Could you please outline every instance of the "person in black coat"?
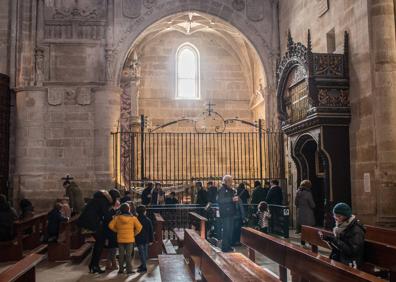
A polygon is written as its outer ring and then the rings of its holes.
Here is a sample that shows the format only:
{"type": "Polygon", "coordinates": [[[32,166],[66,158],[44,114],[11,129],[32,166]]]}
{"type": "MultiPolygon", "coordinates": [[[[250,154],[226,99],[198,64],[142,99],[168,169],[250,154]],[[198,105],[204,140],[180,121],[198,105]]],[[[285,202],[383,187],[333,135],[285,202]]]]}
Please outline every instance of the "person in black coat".
{"type": "Polygon", "coordinates": [[[124,196],[120,199],[120,204],[132,201],[131,192],[127,190],[124,192],[124,196]]]}
{"type": "Polygon", "coordinates": [[[50,211],[48,215],[47,234],[48,238],[48,242],[56,242],[58,238],[60,226],[61,223],[69,220],[68,218],[62,215],[62,205],[60,202],[56,202],[54,208],[50,211]]]}
{"type": "Polygon", "coordinates": [[[16,211],[11,207],[7,201],[6,196],[2,194],[0,194],[0,241],[7,241],[12,240],[15,234],[14,233],[14,222],[18,217],[16,211]]]}
{"type": "Polygon", "coordinates": [[[172,191],[169,196],[165,198],[165,205],[174,205],[178,204],[178,199],[176,197],[176,193],[172,191]]]}
{"type": "Polygon", "coordinates": [[[208,201],[208,194],[206,190],[203,186],[203,184],[201,181],[197,181],[196,183],[197,195],[196,204],[202,207],[204,207],[207,205],[208,201]]]}
{"type": "Polygon", "coordinates": [[[117,199],[110,208],[105,213],[103,219],[103,226],[106,243],[105,246],[107,250],[107,261],[106,270],[110,270],[111,271],[117,269],[118,269],[118,265],[116,257],[118,247],[117,238],[117,233],[113,232],[108,226],[111,221],[118,211],[120,203],[117,199]]]}
{"type": "Polygon", "coordinates": [[[152,182],[150,182],[146,185],[148,186],[142,191],[141,199],[141,203],[144,205],[149,205],[151,202],[152,191],[154,186],[152,182]]]}
{"type": "Polygon", "coordinates": [[[102,190],[98,191],[94,193],[93,198],[87,204],[84,208],[77,222],[78,226],[93,232],[93,237],[95,238],[95,242],[89,267],[90,272],[95,273],[103,273],[104,271],[99,267],[99,263],[102,251],[105,243],[104,224],[104,217],[107,212],[111,207],[116,200],[116,199],[120,197],[118,190],[113,189],[109,192],[102,190]]]}
{"type": "Polygon", "coordinates": [[[231,246],[233,237],[234,225],[234,218],[236,214],[236,203],[240,200],[236,195],[235,197],[235,192],[233,188],[232,189],[233,180],[232,176],[226,174],[223,178],[223,182],[222,186],[219,191],[218,196],[219,211],[220,215],[220,219],[222,223],[222,241],[221,250],[224,252],[228,252],[233,251],[231,246]]]}
{"type": "Polygon", "coordinates": [[[142,205],[137,207],[137,211],[138,217],[137,217],[142,226],[142,229],[140,233],[136,235],[135,239],[138,249],[141,262],[141,264],[138,268],[138,272],[146,272],[147,270],[146,262],[148,258],[148,248],[149,244],[153,242],[153,226],[151,221],[146,215],[146,210],[145,206],[142,205]]]}
{"type": "Polygon", "coordinates": [[[332,250],[330,258],[355,268],[357,268],[363,263],[364,253],[365,231],[364,227],[352,213],[350,206],[344,203],[338,203],[333,209],[334,218],[336,222],[336,225],[333,230],[334,237],[325,235],[320,231],[319,234],[322,239],[328,243],[332,250]]]}
{"type": "MultiPolygon", "coordinates": [[[[266,183],[268,187],[264,186],[264,189],[262,186],[260,181],[255,181],[254,185],[255,185],[252,195],[251,204],[253,205],[257,205],[261,202],[266,201],[266,199],[268,192],[269,183],[267,181],[266,183]]],[[[256,209],[256,207],[253,208],[256,209]]]]}
{"type": "Polygon", "coordinates": [[[240,183],[238,186],[237,191],[237,195],[240,199],[244,205],[248,204],[248,200],[250,197],[249,191],[246,188],[245,183],[240,183]]]}
{"type": "Polygon", "coordinates": [[[271,181],[271,187],[267,194],[266,201],[268,205],[282,205],[283,203],[283,194],[282,189],[279,185],[279,181],[275,179],[271,181]]]}
{"type": "Polygon", "coordinates": [[[207,184],[208,188],[207,193],[207,198],[208,202],[213,203],[217,203],[217,199],[218,191],[217,187],[214,185],[212,181],[209,181],[207,184]]]}

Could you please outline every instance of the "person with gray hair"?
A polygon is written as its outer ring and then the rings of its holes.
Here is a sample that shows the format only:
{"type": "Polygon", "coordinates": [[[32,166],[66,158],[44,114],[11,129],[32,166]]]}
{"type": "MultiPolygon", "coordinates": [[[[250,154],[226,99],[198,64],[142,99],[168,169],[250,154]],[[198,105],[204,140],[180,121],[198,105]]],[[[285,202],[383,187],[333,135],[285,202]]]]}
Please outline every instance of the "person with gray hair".
{"type": "Polygon", "coordinates": [[[218,194],[218,202],[219,206],[220,218],[222,225],[222,241],[221,250],[224,252],[229,252],[234,250],[231,246],[233,234],[234,226],[234,217],[236,214],[236,204],[239,199],[236,195],[235,197],[235,192],[232,187],[233,183],[233,177],[230,175],[225,175],[223,178],[223,182],[218,194]]]}

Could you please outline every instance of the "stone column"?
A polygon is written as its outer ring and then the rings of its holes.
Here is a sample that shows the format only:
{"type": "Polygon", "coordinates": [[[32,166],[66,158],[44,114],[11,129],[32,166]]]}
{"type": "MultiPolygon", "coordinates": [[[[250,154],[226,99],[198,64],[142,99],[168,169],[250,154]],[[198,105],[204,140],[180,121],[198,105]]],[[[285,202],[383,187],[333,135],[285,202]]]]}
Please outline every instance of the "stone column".
{"type": "Polygon", "coordinates": [[[375,130],[377,163],[375,179],[371,186],[374,189],[377,196],[377,222],[396,222],[396,207],[393,200],[396,199],[396,128],[395,124],[396,118],[396,97],[395,93],[396,81],[396,48],[394,6],[393,0],[373,0],[368,3],[370,3],[370,9],[372,24],[371,37],[373,52],[373,69],[374,83],[373,90],[375,97],[374,117],[375,121],[375,130]]]}
{"type": "Polygon", "coordinates": [[[94,163],[96,182],[97,186],[96,189],[107,189],[112,187],[114,174],[113,167],[113,141],[111,132],[115,132],[119,124],[120,114],[120,97],[122,93],[122,89],[114,86],[105,86],[92,89],[94,93],[95,107],[94,132],[94,163]]]}

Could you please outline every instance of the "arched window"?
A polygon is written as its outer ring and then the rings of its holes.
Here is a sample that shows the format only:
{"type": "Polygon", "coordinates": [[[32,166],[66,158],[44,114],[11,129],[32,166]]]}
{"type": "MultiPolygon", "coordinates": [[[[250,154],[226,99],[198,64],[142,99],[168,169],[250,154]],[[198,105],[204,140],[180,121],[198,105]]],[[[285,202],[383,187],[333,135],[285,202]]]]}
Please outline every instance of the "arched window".
{"type": "Polygon", "coordinates": [[[199,57],[199,53],[196,47],[189,43],[183,43],[178,49],[176,53],[176,99],[200,99],[200,72],[199,57]]]}

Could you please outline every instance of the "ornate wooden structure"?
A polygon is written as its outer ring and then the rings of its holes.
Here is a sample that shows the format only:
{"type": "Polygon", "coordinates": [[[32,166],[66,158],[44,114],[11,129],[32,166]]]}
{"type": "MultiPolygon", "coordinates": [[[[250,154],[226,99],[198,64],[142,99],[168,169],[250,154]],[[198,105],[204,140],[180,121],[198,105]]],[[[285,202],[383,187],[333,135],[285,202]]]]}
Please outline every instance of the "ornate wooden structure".
{"type": "Polygon", "coordinates": [[[5,75],[0,73],[0,193],[8,195],[8,185],[9,163],[9,148],[10,126],[10,98],[9,81],[9,77],[5,75]]]}
{"type": "Polygon", "coordinates": [[[317,223],[322,224],[326,211],[330,211],[332,203],[341,201],[349,203],[351,198],[350,176],[349,135],[350,112],[349,99],[348,56],[348,35],[345,31],[344,44],[344,54],[312,53],[310,33],[308,29],[308,46],[294,42],[289,31],[287,51],[278,64],[277,69],[277,87],[278,109],[284,133],[289,137],[290,143],[291,155],[297,169],[297,184],[303,179],[310,179],[313,184],[313,195],[317,205],[316,216],[317,223]]]}

